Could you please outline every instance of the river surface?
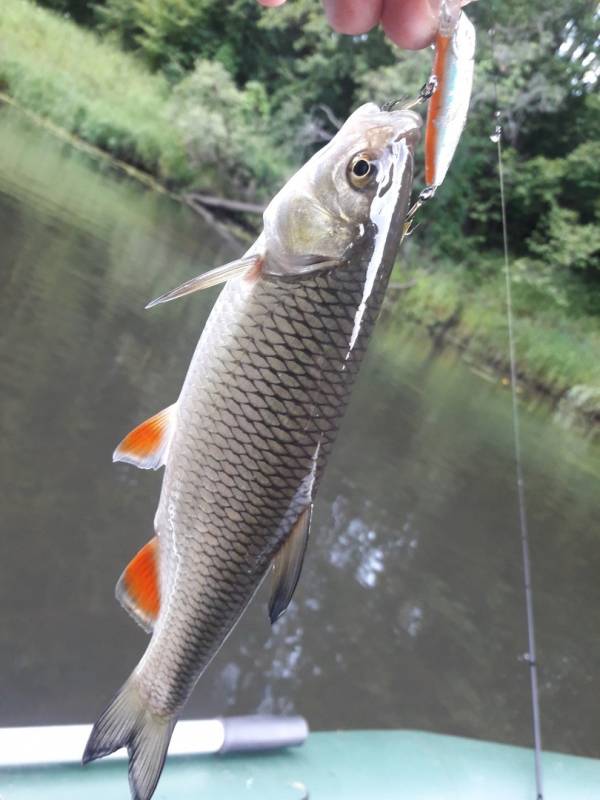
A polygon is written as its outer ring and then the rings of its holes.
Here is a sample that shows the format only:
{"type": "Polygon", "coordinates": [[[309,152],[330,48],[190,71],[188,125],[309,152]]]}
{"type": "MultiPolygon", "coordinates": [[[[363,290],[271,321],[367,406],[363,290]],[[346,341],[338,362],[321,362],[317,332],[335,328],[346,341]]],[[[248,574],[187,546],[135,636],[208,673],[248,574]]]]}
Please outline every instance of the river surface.
{"type": "MultiPolygon", "coordinates": [[[[175,400],[196,342],[218,291],[212,290],[145,313],[144,302],[202,270],[238,255],[240,250],[183,207],[71,149],[6,108],[0,110],[0,460],[2,495],[0,554],[0,726],[93,721],[136,663],[147,638],[114,601],[113,587],[124,565],[151,534],[161,475],[110,462],[114,445],[131,427],[175,400]]],[[[317,500],[309,549],[300,584],[289,611],[272,630],[267,622],[265,585],[199,684],[184,714],[189,717],[259,712],[301,712],[314,728],[416,728],[527,745],[532,739],[520,542],[518,533],[509,393],[499,383],[483,380],[452,352],[432,353],[428,343],[384,318],[378,327],[317,500]]],[[[523,404],[522,423],[539,652],[543,741],[547,748],[600,757],[600,448],[555,423],[548,408],[523,404]]]]}

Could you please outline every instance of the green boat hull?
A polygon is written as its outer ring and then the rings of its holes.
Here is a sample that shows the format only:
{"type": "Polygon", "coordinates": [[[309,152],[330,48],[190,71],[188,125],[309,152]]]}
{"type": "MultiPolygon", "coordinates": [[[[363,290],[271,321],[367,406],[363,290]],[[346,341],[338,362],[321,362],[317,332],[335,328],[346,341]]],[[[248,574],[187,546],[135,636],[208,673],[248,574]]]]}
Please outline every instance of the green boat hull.
{"type": "MultiPolygon", "coordinates": [[[[302,747],[265,754],[173,757],[169,759],[155,795],[156,800],[231,800],[243,798],[266,800],[370,800],[535,800],[533,751],[516,747],[430,733],[406,731],[350,731],[311,734],[302,747]]],[[[18,768],[0,769],[0,797],[4,800],[124,800],[129,798],[126,762],[120,761],[94,764],[84,768],[77,765],[18,768]]],[[[544,800],[600,800],[600,760],[550,753],[543,753],[544,800]]]]}

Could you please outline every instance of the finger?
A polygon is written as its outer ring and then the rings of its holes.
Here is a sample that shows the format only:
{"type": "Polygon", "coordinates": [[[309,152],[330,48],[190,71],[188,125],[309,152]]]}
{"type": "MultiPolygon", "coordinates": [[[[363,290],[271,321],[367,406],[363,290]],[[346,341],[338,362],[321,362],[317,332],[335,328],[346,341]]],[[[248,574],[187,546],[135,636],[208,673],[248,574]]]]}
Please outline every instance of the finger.
{"type": "Polygon", "coordinates": [[[388,37],[402,48],[411,49],[422,49],[432,42],[438,28],[440,4],[439,0],[384,0],[381,20],[384,30],[388,37]]]}
{"type": "Polygon", "coordinates": [[[377,25],[381,16],[383,0],[323,0],[326,15],[330,24],[336,32],[355,35],[367,32],[377,25]]]}
{"type": "Polygon", "coordinates": [[[269,7],[274,7],[279,6],[286,2],[286,0],[258,0],[259,3],[264,6],[269,7]]]}

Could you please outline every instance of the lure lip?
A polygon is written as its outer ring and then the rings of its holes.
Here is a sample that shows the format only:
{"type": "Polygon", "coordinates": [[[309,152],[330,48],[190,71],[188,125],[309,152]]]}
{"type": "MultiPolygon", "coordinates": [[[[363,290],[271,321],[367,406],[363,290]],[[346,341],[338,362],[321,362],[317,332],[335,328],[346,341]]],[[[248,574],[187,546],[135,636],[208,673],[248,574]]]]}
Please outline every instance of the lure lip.
{"type": "Polygon", "coordinates": [[[439,25],[438,34],[447,37],[452,36],[458,25],[461,14],[461,4],[460,0],[442,0],[439,15],[439,25]]]}

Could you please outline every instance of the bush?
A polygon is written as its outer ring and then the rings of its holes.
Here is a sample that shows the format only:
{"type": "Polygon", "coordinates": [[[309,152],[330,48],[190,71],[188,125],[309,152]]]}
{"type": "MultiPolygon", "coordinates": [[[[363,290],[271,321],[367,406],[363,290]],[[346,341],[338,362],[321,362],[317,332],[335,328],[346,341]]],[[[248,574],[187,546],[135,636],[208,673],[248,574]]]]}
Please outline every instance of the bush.
{"type": "Polygon", "coordinates": [[[175,87],[169,106],[170,118],[184,142],[190,167],[195,174],[195,183],[200,187],[225,191],[224,184],[231,190],[231,184],[248,197],[268,196],[282,179],[286,167],[275,157],[275,149],[268,135],[270,118],[266,94],[263,87],[255,82],[247,85],[244,90],[238,89],[226,69],[218,62],[198,60],[193,71],[175,87]]]}

